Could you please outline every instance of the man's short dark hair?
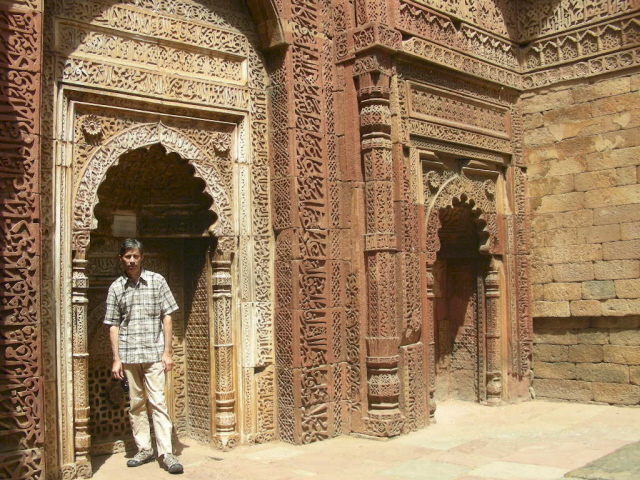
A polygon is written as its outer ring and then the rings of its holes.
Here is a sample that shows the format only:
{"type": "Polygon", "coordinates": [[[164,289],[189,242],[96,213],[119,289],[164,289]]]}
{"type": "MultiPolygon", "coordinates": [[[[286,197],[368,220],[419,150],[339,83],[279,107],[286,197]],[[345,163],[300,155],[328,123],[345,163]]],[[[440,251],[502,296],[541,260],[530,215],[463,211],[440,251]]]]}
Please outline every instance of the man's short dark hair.
{"type": "Polygon", "coordinates": [[[128,250],[138,248],[141,255],[144,254],[144,248],[142,243],[140,240],[133,238],[127,238],[121,242],[120,247],[120,251],[119,256],[123,256],[128,250]]]}

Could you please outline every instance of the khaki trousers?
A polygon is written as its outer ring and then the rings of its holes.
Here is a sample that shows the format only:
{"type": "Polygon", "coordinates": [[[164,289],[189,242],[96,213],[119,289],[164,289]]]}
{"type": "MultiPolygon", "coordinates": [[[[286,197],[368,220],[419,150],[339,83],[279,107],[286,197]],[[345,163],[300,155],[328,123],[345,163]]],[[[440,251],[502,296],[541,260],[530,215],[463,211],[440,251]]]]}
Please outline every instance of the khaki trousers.
{"type": "Polygon", "coordinates": [[[154,363],[130,364],[123,364],[124,372],[129,384],[130,406],[129,414],[134,438],[138,449],[152,449],[150,429],[146,405],[147,399],[151,408],[158,456],[173,452],[171,442],[172,426],[165,400],[165,374],[162,362],[154,363]]]}

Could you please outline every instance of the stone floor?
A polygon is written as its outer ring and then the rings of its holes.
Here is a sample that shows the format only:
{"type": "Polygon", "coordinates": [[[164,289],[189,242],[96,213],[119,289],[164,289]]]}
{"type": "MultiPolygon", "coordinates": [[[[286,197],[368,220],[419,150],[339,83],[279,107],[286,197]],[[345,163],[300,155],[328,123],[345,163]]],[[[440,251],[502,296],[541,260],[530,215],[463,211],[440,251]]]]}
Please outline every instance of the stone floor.
{"type": "MultiPolygon", "coordinates": [[[[470,403],[452,402],[440,404],[436,414],[437,423],[417,432],[389,441],[377,441],[347,436],[305,446],[276,443],[238,448],[228,454],[196,445],[185,445],[178,451],[186,473],[179,478],[193,480],[295,480],[309,478],[339,480],[343,479],[392,480],[422,479],[435,480],[556,480],[573,470],[640,439],[640,408],[535,401],[492,408],[470,403]]],[[[111,480],[177,478],[161,470],[156,461],[134,469],[125,467],[125,455],[114,455],[94,458],[94,480],[111,480]]]]}

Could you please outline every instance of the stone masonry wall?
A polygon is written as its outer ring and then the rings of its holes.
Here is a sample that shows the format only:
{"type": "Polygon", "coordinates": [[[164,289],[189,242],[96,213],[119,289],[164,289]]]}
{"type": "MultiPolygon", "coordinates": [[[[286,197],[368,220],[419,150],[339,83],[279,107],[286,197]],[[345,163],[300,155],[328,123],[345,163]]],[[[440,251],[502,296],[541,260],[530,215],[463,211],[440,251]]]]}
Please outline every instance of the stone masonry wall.
{"type": "Polygon", "coordinates": [[[573,318],[563,321],[553,318],[538,318],[534,325],[534,389],[537,397],[587,402],[597,402],[613,404],[634,405],[640,403],[640,316],[630,316],[622,318],[600,317],[573,318]]]}
{"type": "Polygon", "coordinates": [[[640,402],[639,372],[640,358],[640,333],[637,329],[640,312],[640,157],[640,74],[634,73],[559,86],[523,96],[525,154],[528,164],[529,198],[532,215],[532,288],[535,340],[534,359],[535,389],[538,396],[569,400],[632,404],[640,402]]]}

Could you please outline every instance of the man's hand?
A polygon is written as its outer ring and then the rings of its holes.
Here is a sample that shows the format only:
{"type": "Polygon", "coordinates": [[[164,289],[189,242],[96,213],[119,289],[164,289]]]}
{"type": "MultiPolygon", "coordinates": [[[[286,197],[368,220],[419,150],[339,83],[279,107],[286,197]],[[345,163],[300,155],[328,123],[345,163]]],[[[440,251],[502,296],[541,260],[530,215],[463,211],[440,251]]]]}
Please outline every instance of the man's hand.
{"type": "Polygon", "coordinates": [[[173,362],[172,355],[168,353],[163,353],[161,359],[164,369],[165,372],[170,371],[173,367],[173,362]]]}
{"type": "Polygon", "coordinates": [[[114,360],[112,367],[112,376],[116,379],[121,380],[124,378],[124,374],[122,362],[119,360],[114,360]]]}

